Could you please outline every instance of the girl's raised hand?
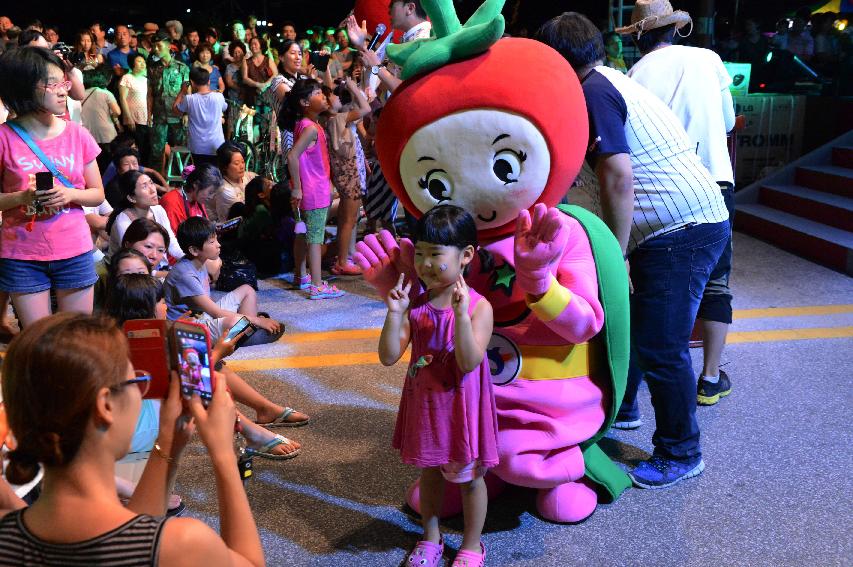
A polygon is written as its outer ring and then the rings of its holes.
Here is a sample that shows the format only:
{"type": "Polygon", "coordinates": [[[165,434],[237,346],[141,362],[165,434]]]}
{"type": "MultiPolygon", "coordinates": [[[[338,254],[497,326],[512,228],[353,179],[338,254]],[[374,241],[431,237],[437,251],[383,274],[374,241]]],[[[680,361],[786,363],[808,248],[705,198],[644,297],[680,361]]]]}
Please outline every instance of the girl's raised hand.
{"type": "Polygon", "coordinates": [[[469,289],[463,275],[460,273],[454,285],[454,288],[451,300],[455,315],[460,317],[468,313],[470,298],[469,289]]]}
{"type": "Polygon", "coordinates": [[[396,285],[389,291],[385,301],[390,313],[403,313],[408,309],[410,301],[409,294],[413,283],[409,281],[403,286],[405,277],[401,272],[396,285]]]}

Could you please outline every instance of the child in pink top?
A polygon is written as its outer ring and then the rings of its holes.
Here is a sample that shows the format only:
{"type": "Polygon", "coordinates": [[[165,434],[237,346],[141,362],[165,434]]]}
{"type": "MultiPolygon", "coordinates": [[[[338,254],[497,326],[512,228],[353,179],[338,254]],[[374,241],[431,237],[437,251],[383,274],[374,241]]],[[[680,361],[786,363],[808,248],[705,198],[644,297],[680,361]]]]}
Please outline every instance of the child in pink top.
{"type": "Polygon", "coordinates": [[[326,136],[324,130],[317,122],[318,116],[328,109],[328,103],[317,81],[307,79],[297,81],[284,98],[279,116],[279,127],[294,132],[294,144],[287,158],[288,166],[293,185],[291,200],[294,211],[299,211],[306,224],[306,232],[304,240],[307,245],[307,267],[310,271],[310,280],[306,273],[306,250],[302,238],[298,238],[294,249],[296,265],[293,282],[302,289],[309,288],[309,299],[323,299],[343,296],[344,292],[321,280],[321,260],[327,214],[331,201],[331,185],[329,160],[326,136]]]}
{"type": "Polygon", "coordinates": [[[493,330],[493,312],[489,302],[466,285],[463,274],[477,253],[476,226],[470,214],[458,207],[446,205],[433,208],[418,223],[415,251],[415,268],[427,291],[410,301],[411,281],[404,284],[403,274],[386,298],[388,312],[380,339],[379,354],[382,363],[389,366],[397,362],[411,341],[412,350],[392,445],[400,450],[403,461],[421,468],[420,501],[424,537],[409,555],[408,564],[439,565],[444,551],[437,520],[442,507],[445,480],[460,485],[464,512],[464,534],[461,548],[454,565],[483,565],[486,553],[480,539],[487,506],[487,496],[484,477],[486,470],[498,464],[496,410],[486,349],[493,330]]]}
{"type": "Polygon", "coordinates": [[[104,193],[96,158],[100,150],[92,135],[79,125],[58,118],[65,110],[70,81],[66,80],[62,61],[46,48],[24,47],[5,53],[0,60],[0,77],[16,79],[0,81],[0,98],[15,116],[14,124],[25,131],[50,162],[74,187],[67,187],[55,177],[51,189],[36,192],[36,173],[49,171],[43,162],[8,124],[0,125],[0,210],[3,216],[3,224],[0,230],[0,290],[9,292],[22,324],[27,326],[50,314],[50,289],[55,289],[60,311],[92,312],[94,298],[93,285],[97,279],[91,254],[92,241],[82,206],[97,207],[104,201],[104,193]]]}

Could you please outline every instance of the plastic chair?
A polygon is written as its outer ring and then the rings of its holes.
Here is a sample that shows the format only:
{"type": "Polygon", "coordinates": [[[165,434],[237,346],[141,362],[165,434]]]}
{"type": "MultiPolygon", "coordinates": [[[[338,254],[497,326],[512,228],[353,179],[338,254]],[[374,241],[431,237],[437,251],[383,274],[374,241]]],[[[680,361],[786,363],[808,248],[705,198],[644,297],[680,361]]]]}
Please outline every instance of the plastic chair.
{"type": "Polygon", "coordinates": [[[185,167],[192,164],[192,157],[189,148],[185,146],[173,146],[171,150],[166,170],[166,180],[170,185],[175,184],[179,185],[183,183],[182,173],[185,167]]]}

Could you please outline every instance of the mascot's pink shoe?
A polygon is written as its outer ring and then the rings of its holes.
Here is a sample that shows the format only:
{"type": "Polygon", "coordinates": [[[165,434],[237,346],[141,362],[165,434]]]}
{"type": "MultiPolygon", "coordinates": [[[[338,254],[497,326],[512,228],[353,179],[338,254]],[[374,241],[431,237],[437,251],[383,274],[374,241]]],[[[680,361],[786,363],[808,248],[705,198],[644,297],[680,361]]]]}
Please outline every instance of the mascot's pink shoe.
{"type": "Polygon", "coordinates": [[[553,522],[566,523],[576,523],[584,520],[592,514],[597,504],[597,494],[585,478],[578,481],[566,483],[549,489],[540,489],[537,498],[537,508],[541,516],[545,519],[553,522]]]}
{"type": "MultiPolygon", "coordinates": [[[[458,484],[454,484],[446,481],[442,509],[438,517],[443,518],[451,517],[462,513],[462,502],[460,489],[458,484]]],[[[487,474],[484,478],[486,483],[488,496],[490,500],[502,494],[507,484],[494,474],[487,474]]],[[[420,514],[420,503],[419,480],[416,480],[409,488],[406,498],[406,503],[418,514],[420,514]]]]}

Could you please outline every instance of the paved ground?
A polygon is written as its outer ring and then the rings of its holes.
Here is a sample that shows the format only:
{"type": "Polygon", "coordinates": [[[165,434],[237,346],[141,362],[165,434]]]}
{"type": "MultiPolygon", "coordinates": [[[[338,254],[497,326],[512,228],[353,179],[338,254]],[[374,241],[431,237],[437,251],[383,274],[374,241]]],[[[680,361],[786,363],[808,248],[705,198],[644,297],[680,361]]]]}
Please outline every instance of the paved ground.
{"type": "MultiPolygon", "coordinates": [[[[851,363],[853,359],[853,280],[736,233],[733,282],[737,318],[723,362],[734,383],[733,394],[716,407],[698,409],[707,469],[703,475],[666,491],[629,490],[616,503],[601,507],[585,523],[575,526],[553,525],[535,517],[531,491],[516,489],[490,505],[485,537],[489,565],[614,565],[625,566],[690,565],[853,565],[853,483],[851,479],[851,363]]],[[[302,454],[287,463],[255,459],[256,474],[248,490],[270,565],[336,565],[397,566],[419,535],[419,525],[400,510],[404,492],[418,471],[402,465],[389,446],[404,367],[384,368],[376,362],[375,348],[384,308],[372,291],[359,280],[338,282],[351,293],[341,300],[312,302],[289,290],[282,279],[262,283],[261,305],[288,325],[288,333],[276,346],[242,349],[229,364],[269,397],[307,412],[313,417],[309,427],[284,431],[305,444],[302,454]]],[[[185,497],[191,515],[216,523],[216,495],[202,446],[191,445],[176,488],[185,497]]],[[[603,447],[627,467],[648,454],[654,423],[647,392],[640,397],[646,424],[637,431],[612,433],[603,447]]],[[[449,547],[457,549],[461,539],[461,519],[445,522],[449,547]]]]}

